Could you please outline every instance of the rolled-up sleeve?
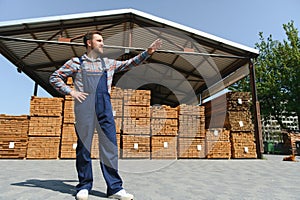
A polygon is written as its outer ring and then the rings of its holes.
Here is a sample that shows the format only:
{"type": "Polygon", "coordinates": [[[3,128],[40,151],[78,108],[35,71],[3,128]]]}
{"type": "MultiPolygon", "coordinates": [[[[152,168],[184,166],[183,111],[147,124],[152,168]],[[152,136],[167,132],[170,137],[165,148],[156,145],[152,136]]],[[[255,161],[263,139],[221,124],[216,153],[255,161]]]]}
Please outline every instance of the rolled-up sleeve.
{"type": "Polygon", "coordinates": [[[78,71],[80,64],[78,58],[78,60],[74,58],[68,61],[61,67],[50,75],[49,80],[50,84],[58,91],[62,94],[65,95],[70,94],[71,90],[72,91],[70,87],[64,82],[66,82],[68,77],[73,76],[78,71]]]}

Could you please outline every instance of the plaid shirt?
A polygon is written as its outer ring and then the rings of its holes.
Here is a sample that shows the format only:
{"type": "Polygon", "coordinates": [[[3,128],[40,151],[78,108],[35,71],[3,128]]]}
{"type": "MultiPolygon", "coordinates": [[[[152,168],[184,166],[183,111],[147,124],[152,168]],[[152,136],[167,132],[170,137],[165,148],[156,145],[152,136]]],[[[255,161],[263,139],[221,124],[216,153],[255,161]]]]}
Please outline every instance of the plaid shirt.
{"type": "MultiPolygon", "coordinates": [[[[85,53],[81,58],[82,63],[87,71],[98,72],[107,71],[107,85],[110,94],[111,89],[112,81],[114,73],[118,71],[122,71],[127,70],[138,65],[147,59],[149,55],[146,50],[140,54],[128,60],[124,61],[118,61],[113,59],[103,58],[106,66],[102,66],[101,60],[100,58],[94,59],[89,58],[85,53]]],[[[65,83],[68,77],[72,77],[75,88],[78,91],[83,92],[83,87],[81,70],[80,61],[78,57],[69,60],[60,68],[57,70],[50,76],[49,81],[50,83],[56,90],[65,95],[70,94],[71,88],[65,83]]]]}

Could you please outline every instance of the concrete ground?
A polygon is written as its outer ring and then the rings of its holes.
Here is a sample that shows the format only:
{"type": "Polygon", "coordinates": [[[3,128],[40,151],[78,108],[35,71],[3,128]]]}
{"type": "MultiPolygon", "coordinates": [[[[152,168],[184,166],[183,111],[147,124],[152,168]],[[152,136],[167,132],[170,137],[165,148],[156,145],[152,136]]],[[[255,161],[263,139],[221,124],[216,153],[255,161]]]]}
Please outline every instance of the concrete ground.
{"type": "MultiPolygon", "coordinates": [[[[256,199],[271,200],[282,199],[287,200],[296,199],[300,199],[300,162],[293,162],[281,161],[286,156],[278,155],[264,155],[264,159],[242,159],[220,160],[208,160],[204,159],[194,160],[120,160],[120,173],[124,181],[124,186],[126,190],[134,194],[136,200],[187,200],[216,199],[227,200],[256,199]]],[[[74,160],[0,160],[0,199],[10,200],[19,199],[17,200],[74,199],[74,187],[77,183],[77,178],[74,160]]],[[[89,199],[92,200],[103,200],[107,199],[105,196],[106,187],[100,171],[98,160],[93,160],[94,180],[94,186],[89,199]]]]}

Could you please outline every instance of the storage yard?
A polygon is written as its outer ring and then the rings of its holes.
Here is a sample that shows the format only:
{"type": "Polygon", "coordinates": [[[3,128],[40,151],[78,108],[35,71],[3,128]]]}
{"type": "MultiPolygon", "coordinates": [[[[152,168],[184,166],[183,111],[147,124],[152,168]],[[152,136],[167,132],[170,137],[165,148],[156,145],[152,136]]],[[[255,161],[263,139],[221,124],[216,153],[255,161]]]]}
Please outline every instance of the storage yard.
{"type": "MultiPolygon", "coordinates": [[[[257,158],[256,151],[253,125],[251,115],[250,97],[249,93],[232,92],[225,94],[226,106],[217,108],[221,101],[221,97],[215,99],[200,106],[186,105],[180,105],[174,108],[166,105],[150,106],[151,94],[150,90],[142,90],[122,89],[114,87],[112,91],[111,98],[116,126],[120,159],[205,159],[257,158]],[[211,117],[214,113],[221,117],[215,119],[211,117]],[[211,108],[212,103],[215,104],[213,112],[211,108]],[[220,113],[225,113],[223,121],[220,113]]],[[[69,96],[62,98],[49,98],[32,96],[30,103],[30,115],[15,116],[1,115],[0,120],[1,143],[0,158],[37,159],[74,159],[77,139],[74,126],[75,120],[73,109],[73,99],[69,96]]],[[[92,158],[99,158],[98,145],[98,136],[95,130],[91,152],[92,158]]]]}

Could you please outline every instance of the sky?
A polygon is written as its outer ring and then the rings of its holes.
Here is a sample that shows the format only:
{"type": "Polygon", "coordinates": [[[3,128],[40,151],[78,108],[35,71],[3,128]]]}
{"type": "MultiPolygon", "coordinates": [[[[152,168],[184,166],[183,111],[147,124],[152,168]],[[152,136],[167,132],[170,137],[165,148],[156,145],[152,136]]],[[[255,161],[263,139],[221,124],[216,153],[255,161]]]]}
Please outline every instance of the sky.
{"type": "MultiPolygon", "coordinates": [[[[249,1],[237,0],[186,0],[182,1],[166,0],[79,0],[53,0],[49,1],[37,0],[0,0],[0,22],[61,15],[85,13],[99,11],[129,8],[135,9],[158,17],[184,25],[225,39],[254,48],[255,44],[259,42],[259,32],[263,32],[266,39],[271,34],[274,40],[282,41],[287,39],[282,26],[293,20],[296,28],[300,29],[300,0],[253,0],[249,1]]],[[[1,93],[0,114],[15,115],[29,115],[30,105],[30,99],[33,94],[34,88],[34,82],[23,73],[18,73],[14,65],[0,54],[0,81],[1,93]]],[[[39,86],[38,93],[38,97],[52,97],[39,86]]]]}

